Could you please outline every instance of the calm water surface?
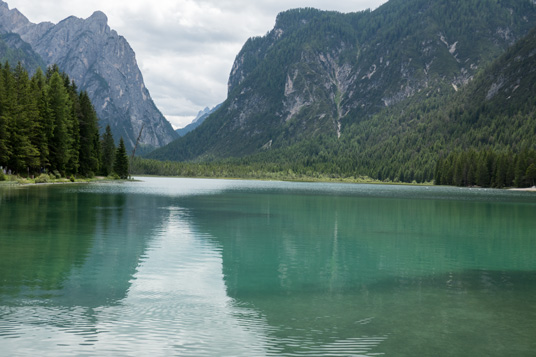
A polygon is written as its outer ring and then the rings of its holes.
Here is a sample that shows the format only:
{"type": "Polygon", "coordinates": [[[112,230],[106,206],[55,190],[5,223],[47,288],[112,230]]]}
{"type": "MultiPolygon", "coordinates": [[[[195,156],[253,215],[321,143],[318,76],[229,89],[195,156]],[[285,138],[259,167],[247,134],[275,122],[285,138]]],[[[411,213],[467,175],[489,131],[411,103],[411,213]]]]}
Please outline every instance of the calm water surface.
{"type": "Polygon", "coordinates": [[[427,187],[144,178],[142,182],[14,188],[0,188],[0,355],[11,356],[192,355],[228,356],[375,355],[404,356],[533,356],[536,349],[536,194],[505,191],[427,187]]]}

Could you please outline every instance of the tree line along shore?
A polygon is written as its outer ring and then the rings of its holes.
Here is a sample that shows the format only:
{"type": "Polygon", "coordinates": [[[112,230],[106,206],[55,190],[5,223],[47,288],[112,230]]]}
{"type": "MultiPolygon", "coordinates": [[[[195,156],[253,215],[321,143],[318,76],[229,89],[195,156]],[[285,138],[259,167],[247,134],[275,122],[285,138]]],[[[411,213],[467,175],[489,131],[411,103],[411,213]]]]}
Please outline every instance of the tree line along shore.
{"type": "Polygon", "coordinates": [[[31,77],[19,62],[13,70],[7,62],[0,66],[0,181],[9,180],[42,183],[58,180],[72,181],[100,176],[126,179],[130,174],[145,175],[258,179],[304,181],[327,181],[369,183],[417,183],[460,186],[505,188],[509,187],[528,188],[536,185],[536,151],[525,147],[517,152],[501,150],[481,149],[456,150],[440,157],[435,164],[435,169],[424,175],[414,175],[411,170],[400,171],[392,180],[391,175],[386,179],[378,173],[377,177],[361,173],[355,159],[343,151],[331,160],[321,160],[298,150],[291,155],[286,151],[277,158],[265,155],[195,162],[176,162],[153,160],[136,157],[129,160],[122,137],[117,148],[109,125],[100,136],[98,118],[87,93],[78,89],[75,83],[55,65],[43,72],[39,67],[31,77]]]}
{"type": "Polygon", "coordinates": [[[108,125],[101,138],[97,116],[87,93],[79,90],[74,82],[55,65],[50,67],[44,72],[39,67],[31,77],[19,62],[13,70],[7,62],[0,66],[0,180],[5,180],[10,177],[29,178],[34,177],[38,181],[45,181],[62,178],[91,178],[97,175],[109,176],[114,175],[120,178],[127,178],[129,161],[122,137],[117,148],[108,125]]]}

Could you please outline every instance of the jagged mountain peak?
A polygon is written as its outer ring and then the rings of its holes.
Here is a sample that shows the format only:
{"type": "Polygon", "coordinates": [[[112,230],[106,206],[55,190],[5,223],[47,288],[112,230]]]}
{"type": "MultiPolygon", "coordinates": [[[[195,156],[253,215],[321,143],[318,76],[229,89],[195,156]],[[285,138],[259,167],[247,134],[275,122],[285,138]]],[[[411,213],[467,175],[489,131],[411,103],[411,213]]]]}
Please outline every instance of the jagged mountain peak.
{"type": "Polygon", "coordinates": [[[89,31],[97,35],[107,34],[112,31],[108,25],[108,19],[106,15],[101,11],[95,11],[91,16],[85,19],[76,17],[77,16],[71,16],[59,22],[58,25],[67,26],[70,31],[89,31]]]}
{"type": "Polygon", "coordinates": [[[202,124],[205,120],[210,115],[218,109],[221,105],[221,104],[218,105],[211,109],[209,107],[205,107],[203,110],[199,111],[195,119],[189,124],[183,128],[179,129],[176,130],[176,131],[180,137],[181,135],[181,137],[194,130],[202,124]]]}
{"type": "Polygon", "coordinates": [[[88,19],[88,20],[97,22],[107,24],[108,20],[108,19],[105,13],[99,10],[96,10],[88,19]]]}
{"type": "Polygon", "coordinates": [[[95,107],[102,128],[109,124],[117,141],[123,136],[126,146],[131,148],[135,145],[138,135],[142,132],[140,143],[148,149],[163,146],[177,137],[171,125],[164,117],[155,105],[144,83],[142,74],[137,64],[135,53],[125,38],[109,27],[107,16],[101,11],[96,11],[86,19],[70,16],[55,25],[49,22],[33,24],[16,9],[10,10],[6,3],[0,0],[0,32],[17,34],[39,54],[47,65],[56,64],[72,78],[81,90],[87,91],[95,107]]]}
{"type": "Polygon", "coordinates": [[[16,8],[10,9],[8,4],[0,0],[0,19],[1,23],[0,28],[5,32],[16,32],[17,30],[30,24],[30,21],[21,13],[16,8]],[[8,19],[8,22],[3,20],[8,19]]]}

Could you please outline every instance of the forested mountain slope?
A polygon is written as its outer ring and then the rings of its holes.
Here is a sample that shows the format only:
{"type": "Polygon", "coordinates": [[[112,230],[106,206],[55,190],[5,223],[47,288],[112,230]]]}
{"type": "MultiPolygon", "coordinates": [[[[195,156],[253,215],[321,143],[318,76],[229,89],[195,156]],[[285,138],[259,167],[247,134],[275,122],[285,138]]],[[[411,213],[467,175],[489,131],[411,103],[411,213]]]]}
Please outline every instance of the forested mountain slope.
{"type": "MultiPolygon", "coordinates": [[[[453,152],[482,151],[507,155],[511,165],[515,166],[515,154],[522,152],[532,152],[536,147],[536,28],[480,73],[467,85],[457,92],[445,95],[447,87],[422,92],[412,98],[380,112],[367,119],[351,124],[338,139],[325,135],[306,140],[289,147],[265,152],[242,159],[242,163],[261,162],[276,162],[283,163],[297,172],[320,172],[341,175],[365,175],[382,180],[388,179],[410,182],[414,180],[420,182],[433,180],[437,161],[453,152]]],[[[490,177],[496,168],[488,167],[490,177]]],[[[528,166],[532,162],[528,161],[523,165],[528,166]]]]}
{"type": "Polygon", "coordinates": [[[41,56],[34,51],[30,45],[22,40],[18,34],[10,33],[0,34],[0,63],[5,64],[6,61],[15,66],[19,61],[32,75],[39,68],[45,71],[46,65],[41,56]]]}
{"type": "Polygon", "coordinates": [[[475,75],[526,34],[536,23],[536,6],[532,0],[473,0],[469,1],[447,0],[392,0],[373,11],[345,14],[307,9],[290,10],[279,15],[274,29],[265,36],[249,39],[237,57],[230,76],[228,97],[221,107],[193,132],[150,155],[153,158],[173,160],[197,160],[255,155],[251,160],[285,161],[288,155],[297,163],[303,157],[303,165],[371,175],[394,178],[407,171],[412,177],[410,165],[415,165],[423,179],[431,178],[435,158],[452,145],[456,131],[462,132],[461,127],[453,127],[422,156],[417,142],[401,143],[418,121],[420,133],[436,133],[434,123],[440,121],[415,111],[422,110],[428,112],[445,104],[446,98],[467,85],[475,75]],[[389,156],[393,163],[386,166],[384,156],[389,156]]]}

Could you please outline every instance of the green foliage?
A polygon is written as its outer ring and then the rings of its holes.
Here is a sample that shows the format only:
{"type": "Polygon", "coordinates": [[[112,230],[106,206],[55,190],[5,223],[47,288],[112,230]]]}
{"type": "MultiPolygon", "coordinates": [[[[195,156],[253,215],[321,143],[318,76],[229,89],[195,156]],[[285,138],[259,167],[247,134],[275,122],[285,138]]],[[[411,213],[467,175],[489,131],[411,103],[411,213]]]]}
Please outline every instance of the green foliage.
{"type": "Polygon", "coordinates": [[[90,100],[87,92],[81,92],[79,96],[79,104],[77,115],[78,115],[79,129],[80,135],[79,152],[80,164],[79,171],[82,175],[91,176],[91,173],[99,171],[100,159],[100,145],[99,138],[98,121],[96,113],[90,100]]]}
{"type": "Polygon", "coordinates": [[[27,184],[31,183],[30,179],[26,178],[24,178],[20,176],[17,175],[15,178],[15,181],[19,184],[27,184]]]}
{"type": "Polygon", "coordinates": [[[0,169],[0,181],[6,181],[6,177],[5,174],[4,174],[2,169],[0,169]]]}
{"type": "Polygon", "coordinates": [[[496,152],[491,150],[477,151],[473,150],[452,152],[446,157],[439,160],[436,166],[435,183],[442,185],[493,187],[497,188],[510,187],[528,187],[534,185],[536,162],[536,150],[523,150],[517,154],[510,151],[504,152],[496,152]]]}
{"type": "Polygon", "coordinates": [[[35,183],[48,183],[50,180],[50,176],[48,174],[44,174],[44,173],[35,178],[35,183]]]}
{"type": "Polygon", "coordinates": [[[7,143],[10,154],[8,161],[7,166],[14,169],[15,172],[27,174],[27,167],[34,167],[39,164],[38,159],[38,151],[29,139],[34,125],[36,113],[35,103],[28,94],[29,90],[29,81],[28,74],[19,62],[13,73],[8,68],[4,73],[4,84],[6,91],[6,95],[4,100],[5,106],[5,113],[8,118],[8,138],[7,143]]]}
{"type": "Polygon", "coordinates": [[[111,174],[113,170],[113,166],[115,155],[116,150],[114,141],[111,129],[109,125],[107,125],[102,137],[101,146],[101,175],[107,176],[111,174]]]}
{"type": "Polygon", "coordinates": [[[129,159],[127,155],[125,145],[122,137],[116,152],[114,161],[113,168],[114,173],[118,175],[122,179],[127,179],[129,175],[129,159]]]}
{"type": "Polygon", "coordinates": [[[536,185],[536,159],[535,162],[531,163],[528,167],[526,171],[525,178],[526,182],[530,183],[529,184],[529,185],[534,186],[536,185]]]}
{"type": "Polygon", "coordinates": [[[70,122],[69,117],[71,104],[63,80],[58,72],[54,72],[50,78],[50,86],[47,92],[50,112],[53,119],[53,125],[54,129],[50,144],[51,168],[57,170],[62,173],[65,173],[70,156],[70,147],[73,139],[69,137],[70,131],[70,122]]]}
{"type": "Polygon", "coordinates": [[[47,171],[56,172],[55,176],[80,174],[85,175],[98,169],[99,161],[97,118],[86,94],[78,94],[75,84],[55,66],[48,68],[46,76],[39,67],[31,79],[20,62],[13,71],[7,62],[0,70],[0,165],[17,174],[27,175],[47,171]]]}
{"type": "Polygon", "coordinates": [[[378,183],[379,181],[366,176],[357,176],[330,174],[310,171],[294,171],[292,165],[288,165],[269,163],[242,163],[236,160],[228,160],[216,162],[184,163],[179,162],[161,161],[134,157],[132,164],[132,174],[140,174],[166,176],[193,177],[220,178],[233,178],[298,181],[324,181],[363,183],[378,183]]]}

